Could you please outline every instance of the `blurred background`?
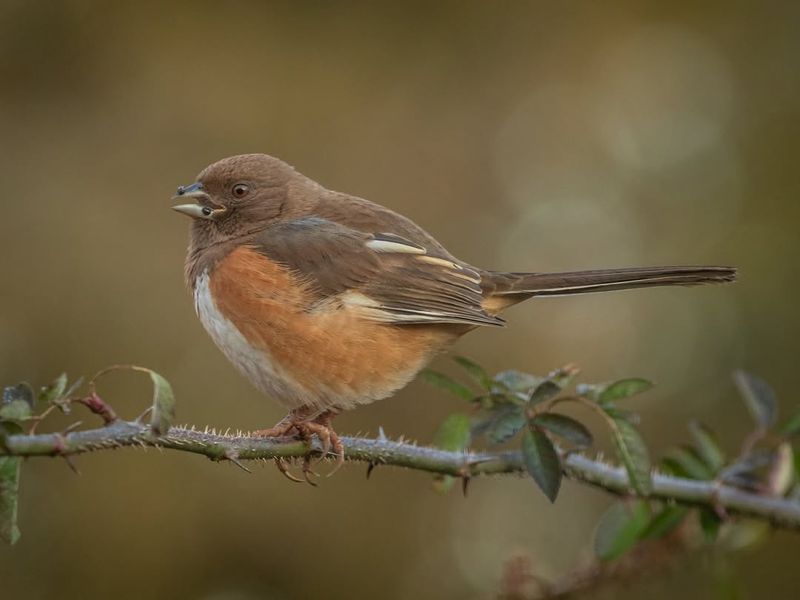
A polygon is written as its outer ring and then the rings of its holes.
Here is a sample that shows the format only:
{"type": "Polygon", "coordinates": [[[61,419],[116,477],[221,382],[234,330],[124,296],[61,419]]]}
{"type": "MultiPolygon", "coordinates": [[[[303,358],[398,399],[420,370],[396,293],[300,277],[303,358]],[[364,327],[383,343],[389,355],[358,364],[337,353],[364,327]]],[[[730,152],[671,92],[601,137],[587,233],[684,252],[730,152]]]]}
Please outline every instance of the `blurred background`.
{"type": "MultiPolygon", "coordinates": [[[[278,405],[256,393],[229,365],[199,326],[181,276],[189,222],[169,209],[171,195],[209,163],[234,153],[265,152],[282,158],[327,187],[366,197],[405,213],[432,232],[459,257],[487,268],[539,271],[679,263],[722,263],[740,267],[740,283],[716,288],[664,289],[529,302],[510,310],[508,329],[477,331],[455,349],[494,370],[516,368],[540,374],[571,361],[581,366],[585,382],[643,375],[659,387],[633,403],[654,456],[688,437],[685,424],[694,417],[714,424],[732,451],[751,424],[729,380],[732,369],[743,367],[772,382],[786,414],[793,409],[800,321],[797,314],[800,193],[800,8],[791,2],[678,5],[672,2],[571,3],[519,2],[172,2],[102,3],[0,1],[0,170],[3,237],[0,245],[0,373],[3,383],[46,383],[63,370],[76,378],[117,362],[147,365],[169,378],[177,394],[180,422],[248,429],[270,426],[283,415],[278,405]]],[[[360,466],[348,466],[316,489],[289,483],[269,464],[252,474],[186,454],[127,450],[79,457],[80,478],[56,460],[32,460],[23,467],[20,543],[0,549],[3,598],[465,598],[494,598],[507,560],[524,554],[544,578],[558,577],[590,556],[593,526],[611,500],[601,493],[568,482],[554,506],[526,479],[475,480],[469,497],[435,494],[425,474],[379,467],[368,483],[360,466]]],[[[460,408],[459,402],[418,382],[389,399],[338,418],[339,432],[411,437],[427,443],[444,416],[460,408]]],[[[746,597],[794,598],[800,537],[778,533],[759,548],[731,557],[739,587],[746,597]]],[[[706,561],[692,561],[684,567],[599,597],[707,598],[716,588],[706,561]]],[[[147,380],[123,373],[107,379],[100,391],[126,418],[139,414],[150,401],[147,380]]],[[[446,357],[434,366],[452,373],[446,357]]]]}

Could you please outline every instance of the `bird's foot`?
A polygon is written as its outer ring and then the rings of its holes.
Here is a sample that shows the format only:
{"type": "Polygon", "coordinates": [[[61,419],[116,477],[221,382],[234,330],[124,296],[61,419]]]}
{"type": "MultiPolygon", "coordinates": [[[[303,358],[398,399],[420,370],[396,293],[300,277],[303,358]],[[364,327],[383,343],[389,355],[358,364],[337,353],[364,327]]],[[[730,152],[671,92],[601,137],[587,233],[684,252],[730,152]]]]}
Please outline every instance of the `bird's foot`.
{"type": "MultiPolygon", "coordinates": [[[[336,458],[336,464],[334,468],[328,475],[329,476],[336,472],[344,462],[344,447],[338,435],[331,426],[332,419],[338,413],[334,411],[327,411],[311,419],[301,411],[293,411],[272,428],[254,431],[252,435],[258,437],[281,437],[294,436],[305,442],[310,442],[315,434],[322,446],[321,454],[323,458],[333,453],[336,458]]],[[[302,467],[303,479],[298,479],[289,471],[287,461],[280,457],[274,459],[278,470],[291,481],[300,482],[304,481],[313,486],[318,485],[311,477],[319,475],[311,469],[314,464],[313,455],[309,452],[304,458],[302,467]]]]}

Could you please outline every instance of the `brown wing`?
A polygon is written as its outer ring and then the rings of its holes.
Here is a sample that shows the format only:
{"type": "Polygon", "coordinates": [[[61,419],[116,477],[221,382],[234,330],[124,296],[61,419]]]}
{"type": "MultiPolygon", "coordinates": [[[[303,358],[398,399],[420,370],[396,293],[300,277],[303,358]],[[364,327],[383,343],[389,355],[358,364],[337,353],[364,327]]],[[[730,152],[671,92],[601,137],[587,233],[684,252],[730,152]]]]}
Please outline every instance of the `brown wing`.
{"type": "Polygon", "coordinates": [[[381,232],[390,232],[425,248],[432,255],[457,261],[434,237],[410,219],[385,207],[362,198],[336,192],[325,190],[313,211],[316,216],[338,223],[354,230],[366,233],[381,232]]]}
{"type": "Polygon", "coordinates": [[[365,233],[322,218],[310,217],[275,225],[261,233],[253,242],[253,248],[287,267],[297,276],[308,284],[313,294],[308,310],[339,305],[358,309],[365,317],[380,322],[399,324],[445,323],[501,326],[505,321],[484,311],[480,274],[468,266],[447,258],[432,255],[422,246],[390,232],[365,233]]]}

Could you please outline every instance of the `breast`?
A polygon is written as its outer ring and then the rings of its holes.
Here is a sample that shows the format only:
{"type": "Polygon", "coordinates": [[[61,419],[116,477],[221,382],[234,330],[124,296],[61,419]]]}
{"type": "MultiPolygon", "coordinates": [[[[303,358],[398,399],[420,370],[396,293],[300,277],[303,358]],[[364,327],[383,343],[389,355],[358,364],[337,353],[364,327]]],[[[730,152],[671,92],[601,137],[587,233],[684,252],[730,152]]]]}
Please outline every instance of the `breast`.
{"type": "Polygon", "coordinates": [[[304,404],[302,387],[277,364],[269,352],[250,343],[228,317],[221,313],[212,296],[209,273],[204,271],[197,279],[194,288],[195,310],[202,324],[212,339],[223,353],[243,375],[248,378],[255,387],[265,394],[273,397],[289,408],[296,408],[304,404]]]}
{"type": "Polygon", "coordinates": [[[456,337],[447,329],[434,326],[401,326],[376,323],[360,318],[352,303],[332,301],[311,308],[309,286],[313,285],[252,249],[239,248],[217,264],[211,275],[207,271],[198,276],[194,288],[195,303],[198,316],[213,340],[236,367],[262,392],[289,409],[304,407],[346,409],[386,397],[409,382],[435,353],[456,337]]]}

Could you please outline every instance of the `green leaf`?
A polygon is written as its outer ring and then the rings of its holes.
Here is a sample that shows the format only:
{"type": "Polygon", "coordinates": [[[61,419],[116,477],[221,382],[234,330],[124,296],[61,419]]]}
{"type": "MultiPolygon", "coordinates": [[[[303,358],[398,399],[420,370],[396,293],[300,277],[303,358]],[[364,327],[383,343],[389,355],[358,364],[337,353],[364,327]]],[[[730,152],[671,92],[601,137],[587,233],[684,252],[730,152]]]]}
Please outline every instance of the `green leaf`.
{"type": "Polygon", "coordinates": [[[469,445],[471,436],[470,428],[471,424],[469,415],[462,413],[455,413],[448,416],[438,429],[434,437],[434,445],[441,449],[449,451],[459,451],[464,449],[469,445]]]}
{"type": "Polygon", "coordinates": [[[615,420],[624,420],[635,426],[639,424],[640,420],[638,413],[625,409],[621,409],[612,403],[604,403],[600,406],[608,416],[615,420]]]}
{"type": "Polygon", "coordinates": [[[31,387],[27,382],[22,382],[13,386],[5,387],[0,402],[0,419],[11,420],[26,420],[32,415],[35,402],[35,397],[31,387]]]}
{"type": "Polygon", "coordinates": [[[509,391],[520,392],[528,392],[541,383],[543,379],[530,374],[514,370],[507,370],[496,374],[493,380],[495,383],[499,384],[509,391]]]}
{"type": "Polygon", "coordinates": [[[530,427],[525,432],[522,439],[522,452],[525,465],[528,472],[550,501],[554,502],[558,494],[563,476],[561,462],[557,452],[552,442],[545,433],[535,427],[530,427]]]}
{"type": "Polygon", "coordinates": [[[485,431],[486,438],[493,444],[500,444],[512,438],[521,430],[525,427],[527,420],[523,410],[519,407],[515,406],[508,406],[501,409],[497,410],[490,420],[485,431]]]}
{"type": "Polygon", "coordinates": [[[50,404],[56,403],[62,399],[67,388],[68,380],[66,373],[61,373],[52,383],[47,386],[41,388],[38,398],[40,402],[50,404]]]}
{"type": "Polygon", "coordinates": [[[70,401],[73,396],[83,383],[83,378],[81,377],[69,384],[66,374],[62,373],[55,381],[48,386],[41,388],[38,401],[54,405],[64,414],[68,414],[71,410],[70,401]]]}
{"type": "Polygon", "coordinates": [[[8,436],[22,434],[23,430],[21,426],[17,423],[12,422],[8,421],[9,422],[0,422],[0,448],[6,448],[6,440],[8,436]]]}
{"type": "Polygon", "coordinates": [[[433,481],[432,487],[437,493],[444,494],[450,491],[455,484],[457,480],[457,478],[451,475],[435,475],[433,481]]]}
{"type": "Polygon", "coordinates": [[[794,454],[791,444],[787,442],[783,442],[776,447],[773,453],[771,463],[768,471],[766,483],[766,491],[770,494],[775,496],[782,497],[788,492],[794,482],[794,465],[795,461],[794,454]]]}
{"type": "MultiPolygon", "coordinates": [[[[469,415],[462,413],[455,413],[448,416],[439,427],[435,435],[433,445],[444,450],[451,451],[461,451],[465,449],[469,446],[471,439],[471,421],[469,415]]],[[[444,493],[450,490],[455,483],[456,478],[449,475],[439,475],[434,478],[433,486],[436,491],[440,493],[444,493]]]]}
{"type": "Polygon", "coordinates": [[[668,463],[671,462],[678,467],[680,471],[680,475],[693,479],[700,480],[709,480],[714,478],[715,474],[705,462],[699,458],[694,449],[685,447],[671,449],[664,461],[668,463]]]}
{"type": "Polygon", "coordinates": [[[720,544],[725,550],[732,551],[737,551],[756,546],[765,541],[771,530],[770,524],[766,521],[754,519],[743,519],[733,522],[729,522],[726,527],[721,529],[719,538],[720,544]]]}
{"type": "Polygon", "coordinates": [[[740,394],[758,426],[768,428],[774,424],[777,416],[777,400],[771,387],[763,380],[742,370],[734,371],[733,377],[740,394]]]}
{"type": "Polygon", "coordinates": [[[532,423],[543,428],[560,437],[571,442],[576,445],[582,447],[587,447],[591,445],[593,441],[592,435],[586,427],[581,423],[574,419],[561,414],[553,413],[545,413],[537,416],[533,419],[532,423]]]}
{"type": "Polygon", "coordinates": [[[20,400],[26,402],[32,410],[35,403],[35,395],[30,385],[26,382],[21,382],[12,386],[8,386],[4,388],[2,398],[0,404],[8,404],[12,402],[20,400]]]}
{"type": "Polygon", "coordinates": [[[701,529],[707,542],[712,543],[715,541],[718,535],[721,524],[721,520],[717,514],[710,508],[701,508],[699,514],[699,518],[701,529]]]}
{"type": "MultiPolygon", "coordinates": [[[[22,458],[9,456],[0,456],[0,539],[9,544],[15,544],[21,535],[17,524],[19,483],[22,458]]],[[[22,428],[14,423],[0,423],[0,446],[4,446],[6,436],[22,433],[22,428]]]]}
{"type": "Polygon", "coordinates": [[[528,401],[528,406],[531,407],[542,402],[549,400],[555,397],[560,393],[562,388],[558,384],[551,380],[547,379],[538,384],[531,394],[531,395],[528,401]]]}
{"type": "Polygon", "coordinates": [[[144,369],[149,375],[153,383],[154,388],[154,392],[150,425],[152,432],[157,436],[161,436],[166,434],[171,426],[175,416],[175,398],[170,384],[159,374],[149,369],[144,369]]]}
{"type": "Polygon", "coordinates": [[[452,394],[461,399],[468,400],[473,400],[477,395],[467,387],[447,375],[428,369],[426,369],[421,372],[422,379],[426,382],[452,394]]]}
{"type": "Polygon", "coordinates": [[[663,537],[672,531],[681,524],[690,511],[687,507],[676,505],[667,505],[662,508],[660,512],[651,519],[646,528],[641,534],[640,539],[658,539],[663,537]]]}
{"type": "Polygon", "coordinates": [[[595,532],[594,545],[595,553],[600,559],[608,561],[618,558],[635,546],[640,537],[647,527],[649,522],[649,513],[647,505],[644,501],[638,500],[629,507],[621,502],[614,503],[601,518],[595,532]]]}
{"type": "Polygon", "coordinates": [[[90,391],[94,394],[96,381],[102,376],[114,371],[127,370],[147,373],[151,380],[154,391],[151,409],[150,429],[155,436],[162,436],[166,434],[171,426],[175,416],[175,397],[170,384],[164,377],[151,369],[134,365],[113,365],[98,372],[89,382],[90,391]]]}
{"type": "Polygon", "coordinates": [[[457,356],[452,359],[460,366],[484,389],[488,391],[492,390],[492,379],[484,369],[480,365],[465,357],[461,356],[457,356]]]}
{"type": "Polygon", "coordinates": [[[628,474],[631,486],[639,495],[647,496],[652,490],[652,482],[650,470],[650,460],[646,445],[635,427],[626,420],[613,420],[612,434],[615,447],[619,458],[625,467],[628,474]]]}
{"type": "Polygon", "coordinates": [[[725,464],[726,460],[725,456],[713,432],[706,426],[696,421],[692,421],[689,425],[689,429],[694,439],[696,451],[698,455],[703,462],[710,470],[714,474],[718,473],[725,464]]]}
{"type": "Polygon", "coordinates": [[[797,435],[800,431],[800,411],[796,411],[790,418],[783,426],[780,431],[784,436],[789,437],[797,435]]]}
{"type": "Polygon", "coordinates": [[[15,544],[21,535],[17,524],[18,510],[18,504],[19,482],[22,459],[18,457],[0,456],[0,539],[9,544],[15,544]]]}
{"type": "Polygon", "coordinates": [[[628,378],[616,381],[606,386],[604,390],[599,395],[599,402],[611,402],[630,397],[634,395],[642,393],[650,389],[654,386],[650,381],[640,378],[628,378]]]}
{"type": "Polygon", "coordinates": [[[679,477],[688,477],[688,475],[682,467],[675,461],[668,457],[664,457],[661,461],[659,465],[660,470],[665,474],[674,476],[679,477]]]}
{"type": "Polygon", "coordinates": [[[24,400],[20,399],[16,399],[6,403],[0,404],[0,419],[5,420],[23,421],[31,417],[32,413],[30,405],[24,400]]]}

